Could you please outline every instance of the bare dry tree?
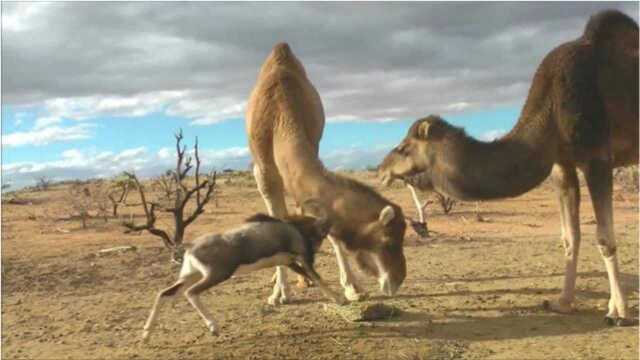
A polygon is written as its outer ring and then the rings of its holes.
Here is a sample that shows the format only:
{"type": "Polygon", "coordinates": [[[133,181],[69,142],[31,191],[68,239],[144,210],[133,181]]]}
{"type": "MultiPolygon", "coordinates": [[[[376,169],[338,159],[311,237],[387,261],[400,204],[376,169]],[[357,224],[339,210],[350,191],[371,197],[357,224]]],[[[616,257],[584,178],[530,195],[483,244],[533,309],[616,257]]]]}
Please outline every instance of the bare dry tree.
{"type": "Polygon", "coordinates": [[[85,186],[78,184],[72,184],[64,196],[69,207],[69,211],[72,213],[72,217],[79,218],[83,229],[87,229],[87,222],[90,217],[90,211],[92,207],[92,202],[91,191],[85,186]]]}
{"type": "Polygon", "coordinates": [[[186,227],[192,223],[196,218],[204,212],[204,206],[210,201],[216,187],[216,172],[212,171],[201,180],[200,169],[201,161],[199,157],[197,136],[194,147],[195,167],[194,177],[196,182],[192,187],[188,188],[185,181],[189,171],[193,168],[191,156],[185,158],[186,146],[180,146],[183,138],[181,129],[175,136],[176,140],[177,160],[175,171],[171,171],[174,179],[175,187],[174,204],[170,207],[162,208],[161,210],[172,214],[174,219],[174,229],[172,237],[167,231],[156,227],[156,208],[160,208],[158,203],[147,200],[143,186],[134,173],[125,173],[137,186],[146,218],[146,224],[135,225],[132,221],[122,223],[130,232],[146,230],[152,234],[161,238],[165,247],[172,251],[172,259],[177,262],[181,262],[184,253],[183,240],[186,227]],[[185,215],[186,204],[195,196],[196,206],[191,214],[185,215]]]}
{"type": "Polygon", "coordinates": [[[445,215],[448,215],[455,205],[456,204],[456,200],[440,193],[438,192],[434,192],[436,198],[441,207],[442,208],[445,215]]]}
{"type": "Polygon", "coordinates": [[[173,171],[169,170],[163,174],[159,176],[155,183],[155,184],[160,190],[163,194],[166,199],[172,199],[176,192],[175,176],[173,175],[173,171]]]}
{"type": "Polygon", "coordinates": [[[39,191],[47,191],[50,187],[52,180],[45,176],[41,176],[36,179],[36,189],[39,191]]]}
{"type": "Polygon", "coordinates": [[[114,217],[118,217],[118,207],[122,204],[126,204],[126,200],[128,196],[131,189],[135,189],[136,185],[127,175],[123,175],[116,178],[114,183],[112,187],[107,196],[111,203],[112,213],[114,217]]]}

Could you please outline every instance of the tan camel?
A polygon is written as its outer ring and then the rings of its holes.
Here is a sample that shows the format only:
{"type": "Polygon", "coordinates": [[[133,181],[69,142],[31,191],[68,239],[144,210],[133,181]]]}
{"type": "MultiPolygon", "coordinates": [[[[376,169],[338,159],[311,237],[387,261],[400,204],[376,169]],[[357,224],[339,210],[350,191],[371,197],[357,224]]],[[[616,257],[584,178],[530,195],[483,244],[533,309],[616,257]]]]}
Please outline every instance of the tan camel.
{"type": "Polygon", "coordinates": [[[462,200],[480,200],[518,196],[536,187],[551,173],[560,203],[561,235],[565,249],[566,272],[561,297],[556,301],[544,303],[548,309],[563,313],[572,313],[580,238],[579,217],[579,186],[576,167],[584,173],[593,204],[597,223],[597,246],[604,260],[610,284],[611,295],[606,319],[609,324],[629,325],[627,303],[621,287],[613,225],[612,194],[612,168],[638,163],[638,25],[629,17],[617,11],[605,11],[591,17],[582,36],[576,40],[560,45],[546,56],[535,74],[524,108],[516,125],[507,135],[493,142],[481,142],[467,136],[463,130],[452,126],[435,115],[414,122],[402,142],[386,156],[379,168],[382,181],[388,184],[399,177],[425,190],[432,189],[462,200]]]}
{"type": "MultiPolygon", "coordinates": [[[[393,295],[404,280],[406,273],[406,265],[403,250],[403,242],[406,225],[401,208],[386,199],[369,187],[352,179],[334,174],[326,170],[318,157],[319,142],[322,135],[325,119],[320,97],[308,78],[304,69],[287,44],[282,43],[276,45],[261,68],[256,85],[249,99],[246,115],[246,124],[250,147],[254,161],[254,174],[260,191],[270,215],[281,218],[287,215],[285,200],[285,189],[299,204],[310,198],[318,198],[326,209],[333,225],[329,237],[336,253],[340,271],[340,280],[348,300],[360,300],[364,295],[362,289],[357,285],[346,258],[345,248],[354,254],[360,267],[369,274],[377,277],[383,294],[393,295]]],[[[271,304],[288,302],[289,294],[285,270],[282,266],[276,270],[276,282],[273,293],[268,299],[271,304]]]]}

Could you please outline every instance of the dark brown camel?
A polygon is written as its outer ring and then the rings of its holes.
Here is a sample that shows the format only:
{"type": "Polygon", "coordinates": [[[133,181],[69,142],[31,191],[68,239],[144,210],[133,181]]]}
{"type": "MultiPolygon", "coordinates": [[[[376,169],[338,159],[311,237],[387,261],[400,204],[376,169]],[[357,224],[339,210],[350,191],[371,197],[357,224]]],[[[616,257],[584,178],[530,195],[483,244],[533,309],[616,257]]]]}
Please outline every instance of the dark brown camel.
{"type": "Polygon", "coordinates": [[[609,10],[592,15],[581,38],[559,45],[546,56],[537,70],[524,107],[516,125],[508,134],[493,142],[483,142],[470,138],[460,129],[453,127],[437,116],[430,116],[414,122],[404,140],[386,156],[379,168],[382,181],[388,184],[398,177],[426,190],[433,189],[456,198],[466,200],[482,200],[517,196],[537,187],[550,173],[560,202],[561,234],[565,249],[566,270],[562,293],[557,301],[545,302],[546,308],[568,314],[573,308],[577,263],[580,241],[579,214],[579,186],[576,168],[583,172],[592,198],[597,224],[597,246],[603,258],[609,279],[611,294],[607,316],[608,323],[622,325],[630,323],[626,299],[621,287],[613,225],[612,194],[612,170],[616,167],[638,163],[638,25],[629,17],[620,12],[609,10]]]}

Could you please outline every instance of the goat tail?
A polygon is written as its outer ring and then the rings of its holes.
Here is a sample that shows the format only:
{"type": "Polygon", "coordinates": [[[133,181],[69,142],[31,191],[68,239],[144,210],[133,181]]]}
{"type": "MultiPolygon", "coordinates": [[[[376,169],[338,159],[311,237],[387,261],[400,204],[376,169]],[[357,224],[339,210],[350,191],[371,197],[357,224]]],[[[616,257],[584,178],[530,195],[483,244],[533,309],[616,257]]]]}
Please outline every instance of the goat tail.
{"type": "Polygon", "coordinates": [[[193,262],[194,262],[193,254],[191,253],[190,248],[186,248],[185,251],[181,268],[179,275],[179,279],[181,280],[186,278],[197,272],[198,272],[197,268],[195,267],[193,262]]]}

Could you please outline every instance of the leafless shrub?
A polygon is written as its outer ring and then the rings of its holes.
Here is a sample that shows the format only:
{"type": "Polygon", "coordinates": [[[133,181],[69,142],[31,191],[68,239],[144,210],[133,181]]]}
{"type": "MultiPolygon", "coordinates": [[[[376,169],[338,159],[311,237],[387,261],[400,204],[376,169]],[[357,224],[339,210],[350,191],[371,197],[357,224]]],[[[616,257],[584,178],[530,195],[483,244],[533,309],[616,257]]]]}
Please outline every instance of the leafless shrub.
{"type": "Polygon", "coordinates": [[[107,194],[107,198],[108,198],[111,204],[111,211],[113,216],[116,217],[118,216],[118,207],[122,204],[126,205],[126,201],[130,190],[136,188],[136,184],[125,174],[121,174],[121,175],[115,178],[110,190],[107,194]]]}
{"type": "Polygon", "coordinates": [[[88,184],[80,183],[76,183],[69,185],[64,196],[64,201],[70,214],[69,219],[79,219],[83,229],[87,228],[90,220],[93,216],[102,218],[107,223],[111,207],[111,203],[109,197],[109,187],[104,181],[97,181],[88,184]]]}
{"type": "Polygon", "coordinates": [[[163,195],[165,199],[171,200],[176,193],[176,189],[175,176],[173,175],[173,171],[169,170],[161,175],[155,180],[154,185],[157,189],[158,188],[163,195]]]}
{"type": "Polygon", "coordinates": [[[243,188],[246,187],[256,187],[255,179],[251,171],[234,171],[232,172],[228,172],[223,174],[224,184],[226,186],[231,186],[243,188]]]}
{"type": "Polygon", "coordinates": [[[93,184],[89,186],[92,205],[93,209],[96,211],[96,215],[102,218],[105,223],[108,222],[108,218],[112,208],[111,194],[111,190],[109,185],[102,181],[93,184]]]}
{"type": "Polygon", "coordinates": [[[91,191],[87,186],[76,184],[69,187],[65,195],[65,201],[67,204],[72,217],[80,219],[83,230],[87,228],[87,223],[90,217],[90,212],[92,205],[91,191]]]}
{"type": "Polygon", "coordinates": [[[45,176],[41,176],[36,179],[36,189],[39,191],[46,191],[49,189],[52,182],[51,179],[50,179],[45,176]]]}
{"type": "Polygon", "coordinates": [[[161,206],[156,202],[148,201],[143,186],[134,173],[125,173],[137,186],[146,218],[146,224],[137,225],[130,221],[122,223],[127,228],[127,232],[147,230],[152,234],[161,238],[165,246],[172,251],[172,257],[174,261],[181,262],[184,251],[182,243],[186,227],[192,223],[196,218],[204,212],[204,206],[211,200],[216,184],[216,173],[212,172],[201,180],[200,169],[201,161],[199,157],[197,137],[194,147],[195,166],[194,177],[195,182],[192,187],[188,187],[186,182],[187,174],[193,169],[191,156],[185,159],[186,146],[180,146],[183,138],[181,129],[175,136],[176,140],[177,162],[175,171],[171,171],[175,185],[175,192],[173,205],[169,207],[161,206]],[[173,235],[162,229],[156,227],[157,216],[155,212],[157,208],[172,214],[174,219],[174,228],[173,235]],[[196,206],[191,214],[185,215],[186,204],[195,196],[196,206]]]}
{"type": "Polygon", "coordinates": [[[453,199],[438,192],[434,192],[436,200],[440,205],[444,213],[444,214],[448,215],[456,204],[456,200],[453,199]]]}

